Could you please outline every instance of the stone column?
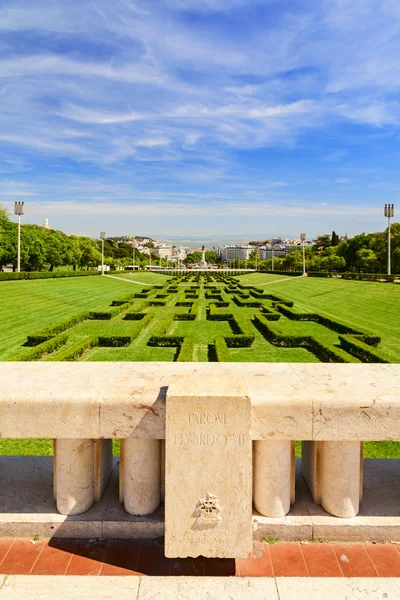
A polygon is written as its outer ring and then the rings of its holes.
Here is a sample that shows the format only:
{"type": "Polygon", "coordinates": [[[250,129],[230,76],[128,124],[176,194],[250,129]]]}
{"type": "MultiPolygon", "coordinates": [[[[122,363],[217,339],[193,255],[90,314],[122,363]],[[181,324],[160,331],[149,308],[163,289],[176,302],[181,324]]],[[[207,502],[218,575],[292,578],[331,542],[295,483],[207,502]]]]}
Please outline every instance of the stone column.
{"type": "Polygon", "coordinates": [[[94,441],[91,439],[57,439],[54,443],[54,480],[55,496],[57,509],[61,514],[68,515],[75,515],[83,513],[89,509],[94,503],[94,441]]]}
{"type": "Polygon", "coordinates": [[[112,439],[99,439],[94,441],[94,477],[95,499],[96,503],[100,501],[103,494],[112,471],[112,439]]]}
{"type": "Polygon", "coordinates": [[[293,443],[289,440],[281,440],[273,441],[267,440],[265,441],[255,441],[253,447],[254,454],[253,499],[255,509],[263,516],[272,517],[280,517],[284,516],[289,512],[292,498],[293,470],[293,443]]]}
{"type": "Polygon", "coordinates": [[[326,511],[335,516],[340,517],[353,517],[357,515],[359,511],[359,505],[361,496],[360,492],[362,484],[362,443],[355,441],[346,442],[328,441],[324,441],[321,445],[321,504],[326,511]]]}
{"type": "Polygon", "coordinates": [[[161,455],[160,444],[160,440],[136,438],[128,438],[124,440],[123,450],[124,454],[123,461],[123,494],[124,508],[129,514],[136,515],[145,515],[150,514],[156,510],[160,503],[160,459],[161,455]]]}
{"type": "Polygon", "coordinates": [[[161,453],[161,486],[160,490],[161,496],[161,502],[164,503],[165,499],[165,439],[161,441],[161,449],[160,447],[161,453]]]}

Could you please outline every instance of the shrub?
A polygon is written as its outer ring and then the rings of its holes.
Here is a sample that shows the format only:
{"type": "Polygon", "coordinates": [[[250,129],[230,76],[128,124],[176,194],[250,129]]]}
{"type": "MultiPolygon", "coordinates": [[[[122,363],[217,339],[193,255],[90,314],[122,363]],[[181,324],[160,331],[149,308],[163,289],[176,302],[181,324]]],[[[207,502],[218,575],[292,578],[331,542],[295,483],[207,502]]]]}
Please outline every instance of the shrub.
{"type": "Polygon", "coordinates": [[[32,361],[37,360],[43,357],[43,356],[52,352],[61,346],[66,344],[67,340],[68,339],[66,335],[60,335],[52,338],[36,346],[25,352],[19,353],[9,358],[8,361],[32,361]]]}
{"type": "Polygon", "coordinates": [[[59,333],[63,332],[71,328],[77,324],[86,320],[89,318],[89,314],[88,310],[63,320],[59,322],[54,325],[44,328],[32,335],[27,336],[27,346],[36,346],[41,343],[53,337],[59,333]]]}
{"type": "Polygon", "coordinates": [[[265,317],[255,315],[254,319],[254,323],[257,328],[269,342],[277,346],[284,347],[303,347],[309,350],[319,358],[322,362],[338,362],[343,363],[358,362],[354,357],[346,353],[339,347],[328,345],[316,340],[313,336],[290,336],[284,335],[279,331],[274,330],[264,318],[265,317]]]}
{"type": "Polygon", "coordinates": [[[95,271],[63,271],[41,272],[33,271],[31,272],[19,272],[21,273],[13,272],[0,272],[0,281],[21,280],[26,280],[54,278],[97,276],[102,273],[95,271]]]}
{"type": "Polygon", "coordinates": [[[152,336],[148,342],[148,346],[165,347],[172,347],[181,346],[185,338],[182,336],[176,336],[172,335],[166,336],[162,336],[152,336]]]}
{"type": "Polygon", "coordinates": [[[336,332],[346,334],[350,333],[355,334],[361,334],[361,332],[330,318],[318,313],[298,313],[294,311],[289,307],[282,304],[276,303],[275,308],[290,319],[300,321],[311,321],[316,322],[336,332]]]}
{"type": "Polygon", "coordinates": [[[174,316],[173,320],[176,321],[194,321],[196,317],[197,316],[193,313],[176,313],[174,316]]]}
{"type": "Polygon", "coordinates": [[[367,344],[360,339],[358,339],[354,336],[348,335],[339,335],[339,338],[344,349],[353,356],[358,358],[365,363],[390,363],[391,361],[387,358],[383,352],[378,349],[372,350],[370,345],[367,344]]]}
{"type": "Polygon", "coordinates": [[[228,348],[237,347],[249,347],[252,345],[255,336],[242,335],[240,334],[238,335],[230,336],[226,336],[224,337],[226,344],[228,348]]]}
{"type": "Polygon", "coordinates": [[[231,358],[230,357],[230,353],[226,342],[224,337],[221,335],[217,335],[215,341],[215,347],[216,357],[218,362],[230,362],[231,358]]]}
{"type": "Polygon", "coordinates": [[[166,306],[166,302],[164,301],[160,301],[152,300],[147,303],[147,306],[166,306]]]}
{"type": "Polygon", "coordinates": [[[194,341],[192,337],[186,337],[180,347],[179,353],[177,358],[177,362],[191,362],[193,357],[194,341]]]}
{"type": "Polygon", "coordinates": [[[111,306],[119,306],[123,304],[125,304],[133,300],[133,299],[138,296],[135,294],[130,294],[128,295],[123,297],[112,301],[111,304],[111,306]]]}
{"type": "Polygon", "coordinates": [[[76,343],[72,347],[67,348],[57,355],[53,356],[48,359],[51,361],[74,361],[82,355],[85,351],[98,345],[98,337],[92,336],[84,339],[76,343]]]}
{"type": "Polygon", "coordinates": [[[135,312],[127,312],[124,317],[124,320],[131,320],[138,321],[144,318],[145,317],[145,313],[135,312]]]}
{"type": "Polygon", "coordinates": [[[112,336],[99,336],[97,345],[101,347],[120,347],[129,345],[132,341],[132,337],[128,336],[119,336],[116,335],[112,336]]]}
{"type": "Polygon", "coordinates": [[[193,301],[179,301],[177,302],[176,302],[175,306],[180,307],[192,307],[194,303],[193,301]]]}

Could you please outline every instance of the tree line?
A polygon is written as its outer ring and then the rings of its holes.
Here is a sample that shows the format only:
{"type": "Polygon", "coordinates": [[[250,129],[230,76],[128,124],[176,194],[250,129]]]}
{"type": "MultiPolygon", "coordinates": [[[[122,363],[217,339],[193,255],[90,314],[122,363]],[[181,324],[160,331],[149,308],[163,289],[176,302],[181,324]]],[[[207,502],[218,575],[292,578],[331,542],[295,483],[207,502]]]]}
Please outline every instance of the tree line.
{"type": "MultiPolygon", "coordinates": [[[[102,256],[101,251],[101,241],[85,236],[67,235],[61,231],[53,229],[46,229],[38,225],[22,224],[21,229],[21,271],[47,270],[51,271],[59,267],[66,267],[76,270],[83,270],[101,265],[102,256]]],[[[17,224],[10,220],[7,210],[0,206],[0,270],[7,265],[12,265],[14,271],[17,266],[17,224]]],[[[106,239],[104,245],[104,263],[112,268],[122,266],[132,265],[133,257],[133,250],[130,244],[106,239]]],[[[149,263],[150,257],[135,250],[135,264],[142,268],[149,263]]],[[[155,264],[159,264],[159,259],[155,253],[151,256],[155,264]]],[[[163,267],[165,261],[161,261],[163,267]]]]}
{"type": "MultiPolygon", "coordinates": [[[[101,241],[85,236],[67,235],[61,231],[24,223],[21,227],[21,271],[52,270],[59,267],[66,267],[76,270],[82,270],[101,265],[101,241]]],[[[387,271],[387,231],[368,234],[363,233],[341,242],[337,234],[321,236],[313,246],[305,249],[307,271],[324,271],[382,273],[387,271]]],[[[118,242],[116,238],[104,240],[104,263],[112,268],[132,265],[133,259],[139,268],[143,268],[150,263],[150,256],[133,249],[129,243],[118,242]]],[[[0,270],[6,265],[12,265],[15,271],[17,264],[17,224],[10,220],[7,210],[0,206],[0,270]]],[[[274,270],[302,270],[303,260],[303,252],[301,247],[292,248],[285,256],[274,256],[274,270]]],[[[400,223],[396,222],[391,226],[391,249],[392,273],[400,273],[400,223]]],[[[272,267],[272,259],[260,261],[258,251],[254,248],[248,261],[241,260],[229,261],[228,266],[242,268],[256,268],[269,271],[272,267]]],[[[154,249],[150,247],[152,265],[171,266],[171,262],[158,257],[154,249]]],[[[201,261],[201,251],[195,251],[187,256],[184,263],[188,265],[201,261]]],[[[206,252],[206,261],[212,265],[220,262],[217,252],[206,252]]]]}

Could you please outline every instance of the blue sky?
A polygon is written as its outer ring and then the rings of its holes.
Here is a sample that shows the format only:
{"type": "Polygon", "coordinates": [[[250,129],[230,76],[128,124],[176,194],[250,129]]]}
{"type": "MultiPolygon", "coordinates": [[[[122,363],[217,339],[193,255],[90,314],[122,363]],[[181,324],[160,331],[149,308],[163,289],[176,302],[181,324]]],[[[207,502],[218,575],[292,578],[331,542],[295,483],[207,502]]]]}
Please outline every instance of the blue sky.
{"type": "Polygon", "coordinates": [[[54,228],[95,236],[103,229],[109,234],[185,235],[296,236],[303,230],[310,236],[333,230],[350,233],[384,230],[383,203],[396,202],[400,181],[400,2],[394,0],[161,0],[1,0],[0,13],[0,203],[11,208],[14,200],[26,200],[26,221],[41,223],[46,216],[54,228]]]}

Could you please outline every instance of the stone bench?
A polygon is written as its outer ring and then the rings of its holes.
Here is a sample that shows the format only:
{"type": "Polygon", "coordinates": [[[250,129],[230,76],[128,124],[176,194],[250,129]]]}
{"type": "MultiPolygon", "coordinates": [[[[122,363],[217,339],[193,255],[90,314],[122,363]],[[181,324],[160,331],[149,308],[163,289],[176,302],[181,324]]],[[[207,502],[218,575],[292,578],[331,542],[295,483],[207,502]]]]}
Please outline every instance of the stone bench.
{"type": "MultiPolygon", "coordinates": [[[[303,475],[315,501],[331,514],[340,517],[351,517],[357,514],[362,496],[362,445],[364,441],[400,440],[400,365],[366,365],[254,363],[0,363],[0,437],[5,438],[52,438],[54,442],[54,491],[58,512],[67,515],[81,514],[100,499],[111,471],[111,439],[121,439],[120,498],[128,514],[143,515],[154,512],[164,499],[166,423],[169,397],[171,406],[180,399],[184,410],[187,395],[208,403],[217,393],[229,408],[229,398],[236,394],[248,398],[250,408],[248,430],[253,446],[253,480],[252,499],[257,512],[268,517],[281,517],[288,513],[294,498],[294,441],[303,441],[303,475]]],[[[207,448],[202,468],[207,469],[207,448]]],[[[198,438],[206,444],[214,438],[198,438]]],[[[251,467],[246,478],[251,478],[251,467]]]]}

